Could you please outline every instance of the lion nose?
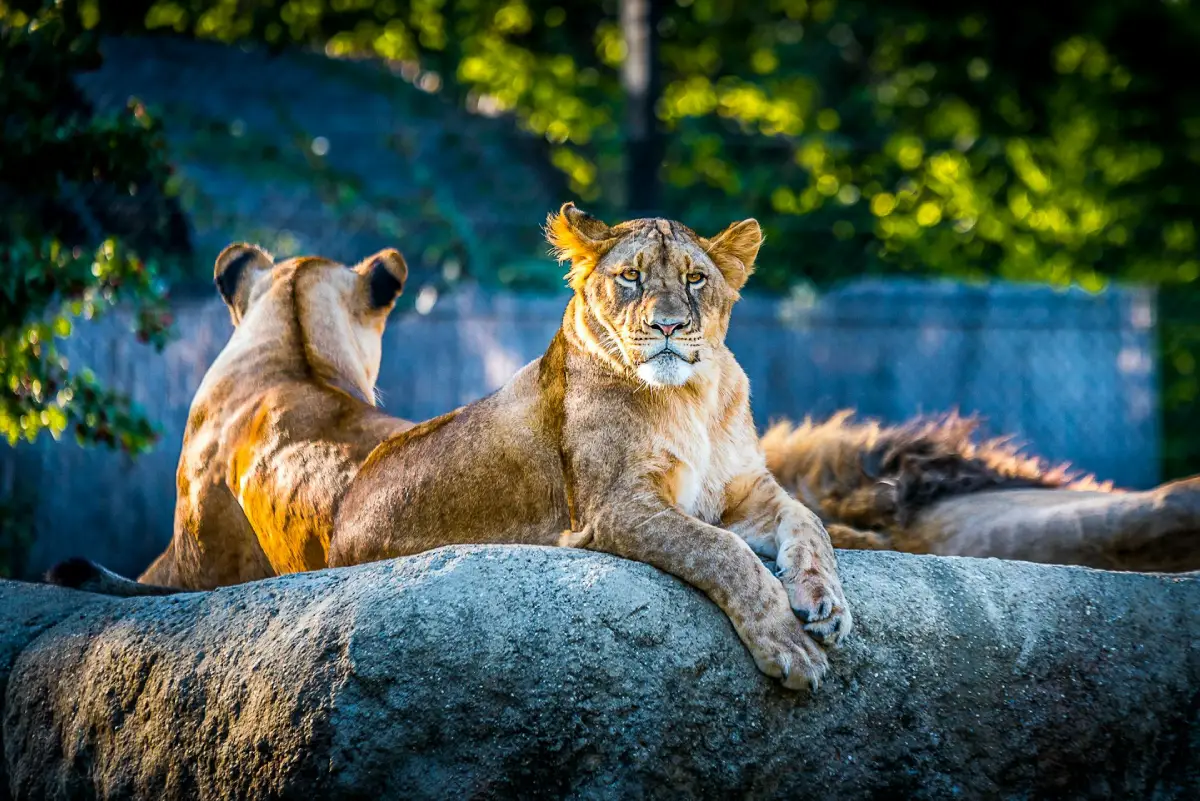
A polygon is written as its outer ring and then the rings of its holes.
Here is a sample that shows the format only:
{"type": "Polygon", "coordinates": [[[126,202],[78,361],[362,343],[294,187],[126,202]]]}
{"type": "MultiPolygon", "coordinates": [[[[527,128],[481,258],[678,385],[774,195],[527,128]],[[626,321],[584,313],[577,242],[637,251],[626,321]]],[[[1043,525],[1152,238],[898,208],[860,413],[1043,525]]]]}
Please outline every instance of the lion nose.
{"type": "Polygon", "coordinates": [[[668,337],[676,330],[686,325],[688,321],[676,318],[664,318],[666,319],[652,320],[648,323],[650,327],[658,330],[663,333],[664,337],[668,337]]]}

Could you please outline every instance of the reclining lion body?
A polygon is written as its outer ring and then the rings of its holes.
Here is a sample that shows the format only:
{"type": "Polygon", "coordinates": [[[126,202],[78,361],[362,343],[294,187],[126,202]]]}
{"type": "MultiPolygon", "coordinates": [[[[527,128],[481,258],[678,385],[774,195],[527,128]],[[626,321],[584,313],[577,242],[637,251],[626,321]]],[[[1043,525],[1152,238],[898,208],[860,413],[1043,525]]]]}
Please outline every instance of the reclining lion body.
{"type": "Polygon", "coordinates": [[[1003,558],[1121,570],[1180,572],[1200,569],[1200,478],[1177,481],[1143,492],[1125,492],[1018,451],[1007,439],[977,440],[975,421],[950,415],[890,426],[854,421],[847,410],[821,422],[778,423],[762,439],[769,466],[780,482],[822,516],[837,547],[896,550],[914,553],[1003,558]]]}

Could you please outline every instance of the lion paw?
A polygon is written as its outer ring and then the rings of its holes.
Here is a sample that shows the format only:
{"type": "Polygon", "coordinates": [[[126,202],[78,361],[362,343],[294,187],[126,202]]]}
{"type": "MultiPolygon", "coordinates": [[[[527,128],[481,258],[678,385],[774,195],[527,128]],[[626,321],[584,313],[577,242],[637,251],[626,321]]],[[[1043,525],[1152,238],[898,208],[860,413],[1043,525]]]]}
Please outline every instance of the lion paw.
{"type": "Polygon", "coordinates": [[[794,616],[788,615],[767,629],[755,635],[750,645],[750,650],[760,670],[768,676],[781,679],[784,686],[794,690],[808,689],[815,692],[828,668],[828,659],[821,649],[804,630],[794,616]]]}
{"type": "Polygon", "coordinates": [[[782,578],[791,606],[796,615],[804,624],[803,629],[825,647],[837,647],[852,628],[853,622],[840,582],[836,575],[811,567],[795,576],[782,578]]]}

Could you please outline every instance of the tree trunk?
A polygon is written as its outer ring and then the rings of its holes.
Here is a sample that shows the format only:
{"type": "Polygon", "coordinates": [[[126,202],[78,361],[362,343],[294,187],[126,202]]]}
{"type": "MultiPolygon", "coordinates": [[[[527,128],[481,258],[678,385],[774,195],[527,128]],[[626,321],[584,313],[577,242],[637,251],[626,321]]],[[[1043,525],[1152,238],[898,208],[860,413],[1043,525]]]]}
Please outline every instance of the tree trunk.
{"type": "Polygon", "coordinates": [[[621,71],[626,101],[626,195],[627,215],[631,218],[660,215],[660,202],[659,170],[663,159],[663,146],[655,109],[661,90],[661,71],[659,62],[657,26],[662,14],[661,0],[621,0],[620,17],[627,52],[621,71]]]}

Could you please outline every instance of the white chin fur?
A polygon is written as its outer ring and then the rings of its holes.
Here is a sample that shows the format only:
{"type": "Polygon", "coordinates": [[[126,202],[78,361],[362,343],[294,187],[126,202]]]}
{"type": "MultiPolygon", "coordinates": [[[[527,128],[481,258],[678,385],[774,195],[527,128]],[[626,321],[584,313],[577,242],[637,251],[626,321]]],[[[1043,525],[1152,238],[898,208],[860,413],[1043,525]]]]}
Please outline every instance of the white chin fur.
{"type": "Polygon", "coordinates": [[[693,375],[695,370],[693,365],[686,362],[682,359],[671,356],[665,356],[646,361],[638,366],[636,372],[639,378],[647,384],[653,386],[683,386],[693,375]]]}

